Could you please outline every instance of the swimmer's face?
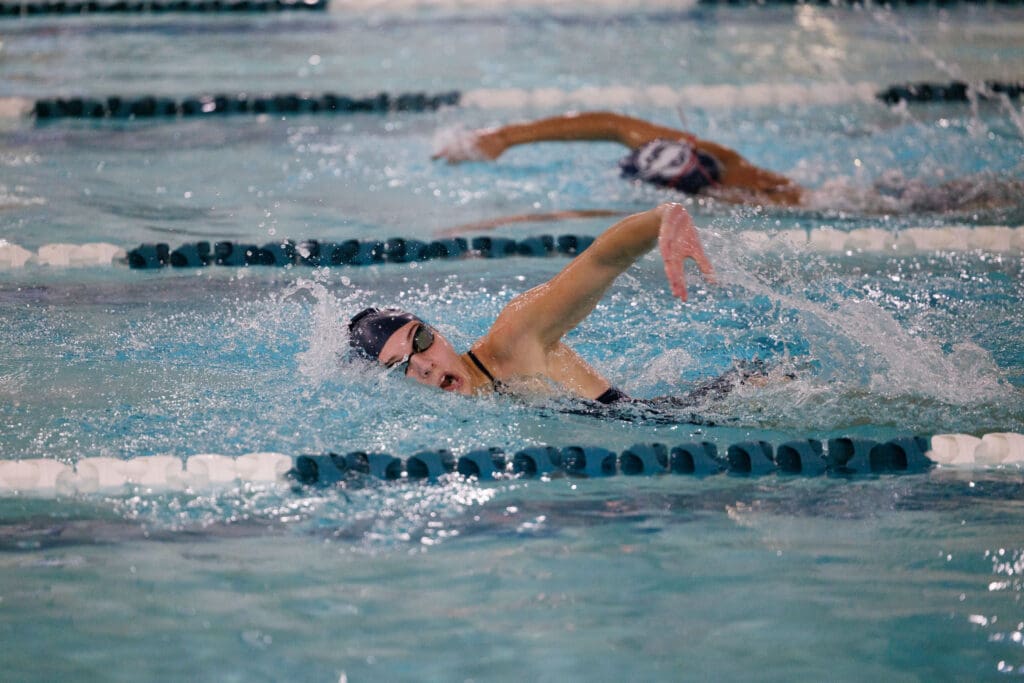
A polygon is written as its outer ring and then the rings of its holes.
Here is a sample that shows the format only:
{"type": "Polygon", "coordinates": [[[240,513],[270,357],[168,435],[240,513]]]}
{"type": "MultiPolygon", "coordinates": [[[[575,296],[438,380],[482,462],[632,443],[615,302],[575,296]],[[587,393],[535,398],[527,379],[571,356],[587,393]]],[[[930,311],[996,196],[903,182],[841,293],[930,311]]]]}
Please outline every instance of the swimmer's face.
{"type": "Polygon", "coordinates": [[[394,332],[381,349],[378,360],[387,367],[393,367],[404,372],[406,376],[424,384],[440,388],[443,390],[467,395],[471,393],[469,377],[462,360],[448,341],[433,328],[419,321],[411,321],[394,332]]]}

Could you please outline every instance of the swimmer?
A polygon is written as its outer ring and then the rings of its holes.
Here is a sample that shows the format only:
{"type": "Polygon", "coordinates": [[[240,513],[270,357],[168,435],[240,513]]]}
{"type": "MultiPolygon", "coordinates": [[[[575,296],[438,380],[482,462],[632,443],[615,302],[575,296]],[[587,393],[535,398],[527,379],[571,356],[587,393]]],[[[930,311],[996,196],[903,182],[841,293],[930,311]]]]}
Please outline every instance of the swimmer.
{"type": "MultiPolygon", "coordinates": [[[[984,173],[931,185],[904,177],[897,171],[888,171],[870,188],[860,189],[844,179],[833,179],[814,191],[804,188],[783,175],[757,167],[731,149],[683,131],[610,112],[575,113],[494,128],[439,134],[433,158],[451,162],[495,160],[511,146],[544,141],[608,141],[620,143],[631,150],[618,164],[625,177],[733,203],[798,207],[822,211],[845,210],[876,214],[899,212],[960,212],[1019,206],[1024,192],[1024,182],[984,173]]],[[[532,215],[494,219],[493,225],[529,220],[532,215]]],[[[576,211],[551,214],[558,219],[591,213],[576,211]]]]}
{"type": "Polygon", "coordinates": [[[679,190],[688,194],[708,194],[724,201],[791,206],[802,204],[805,192],[801,187],[784,176],[755,166],[733,150],[682,131],[611,112],[584,112],[565,115],[469,132],[442,142],[433,157],[451,162],[494,160],[511,146],[544,141],[608,141],[620,143],[632,151],[618,163],[624,176],[679,190]]]}
{"type": "MultiPolygon", "coordinates": [[[[411,313],[393,309],[368,308],[351,318],[349,344],[357,355],[376,362],[422,384],[469,396],[497,393],[521,395],[566,395],[607,405],[634,402],[625,393],[615,387],[562,340],[588,316],[617,277],[655,246],[659,247],[671,293],[683,301],[688,297],[683,261],[693,258],[707,283],[715,283],[713,266],[707,257],[689,213],[680,204],[670,203],[627,217],[613,225],[550,280],[514,298],[504,308],[486,334],[461,355],[435,328],[411,313]]],[[[700,389],[697,399],[667,407],[688,405],[725,393],[752,373],[740,373],[724,383],[716,379],[700,389]]]]}

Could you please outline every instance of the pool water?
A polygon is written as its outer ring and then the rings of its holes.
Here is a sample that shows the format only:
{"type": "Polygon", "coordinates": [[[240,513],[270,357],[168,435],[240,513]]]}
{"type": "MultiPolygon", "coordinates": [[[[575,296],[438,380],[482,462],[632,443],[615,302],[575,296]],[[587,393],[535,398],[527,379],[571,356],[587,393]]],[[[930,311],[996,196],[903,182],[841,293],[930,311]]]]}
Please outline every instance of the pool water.
{"type": "MultiPolygon", "coordinates": [[[[625,274],[568,341],[617,385],[636,397],[677,395],[741,360],[762,359],[777,369],[768,387],[745,387],[678,420],[603,420],[564,412],[559,404],[442,395],[344,361],[346,319],[366,305],[398,304],[433,322],[460,348],[468,348],[512,297],[557,273],[566,258],[443,261],[363,267],[130,270],[124,265],[0,268],[0,459],[223,455],[376,451],[406,456],[422,449],[594,444],[618,451],[634,444],[895,436],[1024,431],[1024,264],[1020,249],[818,250],[785,246],[784,233],[985,230],[1024,227],[1024,114],[1019,101],[885,106],[870,95],[898,82],[1016,80],[1024,67],[1024,21],[1014,8],[690,7],[652,1],[625,4],[340,3],[325,15],[34,17],[0,24],[1,98],[310,91],[352,94],[461,91],[464,105],[435,112],[121,121],[0,119],[0,239],[33,250],[53,244],[239,241],[408,237],[426,240],[456,226],[510,214],[591,208],[633,213],[680,196],[622,181],[615,165],[623,150],[609,144],[538,145],[511,150],[496,163],[452,166],[429,160],[439,133],[580,108],[607,108],[689,129],[813,189],[813,206],[792,211],[687,200],[722,282],[712,288],[691,272],[688,303],[671,299],[655,255],[625,274]],[[962,190],[1001,198],[991,206],[948,204],[938,211],[889,200],[873,188],[894,173],[931,185],[963,180],[962,190]],[[687,96],[670,103],[651,94],[662,87],[687,96]]],[[[984,679],[1024,672],[1022,472],[1012,467],[849,478],[632,477],[419,483],[351,481],[325,490],[253,483],[173,492],[133,487],[93,494],[0,496],[0,661],[10,680],[377,680],[984,679]]],[[[503,226],[493,235],[599,234],[612,218],[503,226]]]]}

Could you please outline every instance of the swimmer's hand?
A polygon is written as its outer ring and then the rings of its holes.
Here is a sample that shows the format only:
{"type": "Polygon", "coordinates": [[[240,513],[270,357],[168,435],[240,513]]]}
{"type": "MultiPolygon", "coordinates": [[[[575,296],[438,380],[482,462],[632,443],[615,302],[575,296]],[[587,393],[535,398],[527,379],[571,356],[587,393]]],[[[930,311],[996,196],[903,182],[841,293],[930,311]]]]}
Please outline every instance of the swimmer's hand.
{"type": "Polygon", "coordinates": [[[498,132],[492,129],[474,130],[468,130],[462,126],[453,126],[437,131],[434,136],[433,143],[434,151],[431,158],[434,160],[443,159],[450,163],[458,163],[466,161],[483,161],[496,159],[504,151],[505,146],[498,132]]]}
{"type": "Polygon", "coordinates": [[[713,266],[705,254],[691,216],[681,204],[672,203],[664,205],[658,239],[667,278],[673,295],[685,301],[687,297],[684,263],[686,258],[692,258],[709,284],[716,283],[713,266]]]}

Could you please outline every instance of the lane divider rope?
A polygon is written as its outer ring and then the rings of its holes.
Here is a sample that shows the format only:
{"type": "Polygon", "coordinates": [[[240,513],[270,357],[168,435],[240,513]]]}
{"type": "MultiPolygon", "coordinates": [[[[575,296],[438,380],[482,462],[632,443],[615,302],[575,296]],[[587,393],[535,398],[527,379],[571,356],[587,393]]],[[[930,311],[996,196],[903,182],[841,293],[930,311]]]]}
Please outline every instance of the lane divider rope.
{"type": "Polygon", "coordinates": [[[681,475],[700,478],[723,475],[741,477],[790,476],[842,478],[922,473],[936,466],[966,468],[1024,467],[1024,434],[992,433],[979,437],[962,434],[945,434],[929,437],[901,437],[882,442],[856,437],[833,438],[825,442],[811,439],[789,441],[776,445],[762,441],[736,442],[721,450],[711,442],[683,443],[671,446],[659,443],[639,443],[619,452],[596,446],[529,446],[509,454],[497,447],[472,449],[459,456],[446,449],[420,451],[403,459],[389,454],[360,451],[291,456],[279,453],[252,453],[234,457],[217,454],[198,454],[184,458],[173,456],[145,456],[125,460],[108,457],[81,458],[73,466],[50,458],[0,462],[0,495],[55,496],[127,491],[136,487],[154,490],[196,490],[251,483],[288,484],[295,488],[332,486],[354,478],[436,481],[454,473],[480,480],[566,476],[584,477],[681,475]]]}
{"type": "Polygon", "coordinates": [[[260,13],[302,10],[307,11],[325,11],[329,0],[27,0],[20,2],[0,2],[0,18],[23,18],[53,15],[116,14],[161,13],[260,13]]]}
{"type": "MultiPolygon", "coordinates": [[[[262,12],[298,9],[313,10],[325,10],[328,0],[23,0],[19,2],[0,2],[0,17],[34,17],[50,15],[69,15],[103,13],[121,14],[128,13],[203,12],[262,12]]],[[[861,5],[863,0],[698,0],[698,4],[709,5],[748,6],[812,4],[834,6],[838,4],[854,6],[861,5]]],[[[350,11],[376,9],[381,4],[378,0],[368,2],[344,2],[346,9],[350,11]]],[[[933,4],[933,0],[894,0],[886,4],[897,7],[933,4]]],[[[398,3],[405,9],[416,9],[428,4],[432,10],[446,3],[414,1],[398,3]]],[[[995,4],[1006,6],[1020,5],[1022,0],[995,0],[995,4]]],[[[989,4],[990,0],[958,0],[967,4],[989,4]]],[[[939,4],[945,5],[954,4],[955,0],[940,0],[939,4]]],[[[447,3],[461,8],[463,3],[447,3]]]]}
{"type": "Polygon", "coordinates": [[[101,118],[126,119],[189,117],[207,117],[246,114],[342,114],[434,111],[444,106],[457,106],[461,95],[456,91],[435,94],[419,92],[394,95],[383,93],[355,97],[330,93],[321,94],[291,93],[260,95],[247,93],[204,95],[178,99],[161,96],[144,96],[72,97],[35,100],[30,109],[37,121],[60,119],[101,118]]]}
{"type": "MultiPolygon", "coordinates": [[[[246,93],[218,93],[179,97],[148,95],[68,96],[34,99],[18,97],[0,98],[0,116],[33,116],[38,123],[63,119],[130,119],[212,117],[235,115],[344,114],[382,114],[394,112],[430,112],[449,106],[487,109],[560,108],[611,108],[638,106],[678,107],[700,101],[703,108],[732,108],[740,106],[826,105],[878,101],[892,106],[900,103],[963,102],[1021,98],[1024,82],[988,80],[975,83],[956,81],[945,83],[920,82],[890,85],[881,89],[872,83],[820,83],[812,84],[768,83],[674,87],[666,85],[582,87],[571,91],[557,88],[452,90],[431,94],[427,92],[352,94],[300,92],[262,94],[246,93]]],[[[290,4],[306,8],[305,1],[290,4]]]]}
{"type": "Polygon", "coordinates": [[[808,230],[784,230],[772,232],[746,231],[739,233],[739,238],[748,249],[767,250],[802,250],[824,253],[895,253],[961,251],[1024,252],[1024,228],[1003,226],[944,226],[935,228],[925,227],[911,227],[893,231],[880,228],[860,228],[846,231],[825,227],[808,230]]]}
{"type": "MultiPolygon", "coordinates": [[[[36,252],[0,239],[0,269],[14,269],[30,265],[60,267],[97,266],[127,263],[132,269],[203,267],[213,264],[225,266],[316,266],[365,265],[474,257],[497,258],[512,256],[542,257],[557,254],[572,256],[584,250],[595,238],[585,235],[565,234],[560,236],[540,235],[517,239],[495,236],[439,239],[431,241],[394,237],[384,240],[301,241],[283,240],[258,245],[250,242],[204,241],[183,244],[173,249],[166,243],[149,243],[127,250],[109,243],[64,244],[59,243],[43,245],[36,252]]],[[[809,230],[745,231],[738,232],[735,239],[751,252],[798,251],[827,254],[866,253],[902,255],[923,252],[952,252],[975,251],[1006,253],[1024,253],[1024,227],[990,226],[947,226],[939,228],[916,227],[893,231],[876,228],[863,228],[846,231],[826,227],[809,230]]]]}
{"type": "Polygon", "coordinates": [[[922,82],[893,85],[877,93],[878,99],[890,105],[902,102],[920,103],[943,102],[969,102],[973,96],[980,100],[995,100],[1004,97],[1012,100],[1019,99],[1024,91],[1024,81],[1010,82],[988,80],[981,83],[971,84],[961,81],[954,81],[947,83],[922,82]]]}

